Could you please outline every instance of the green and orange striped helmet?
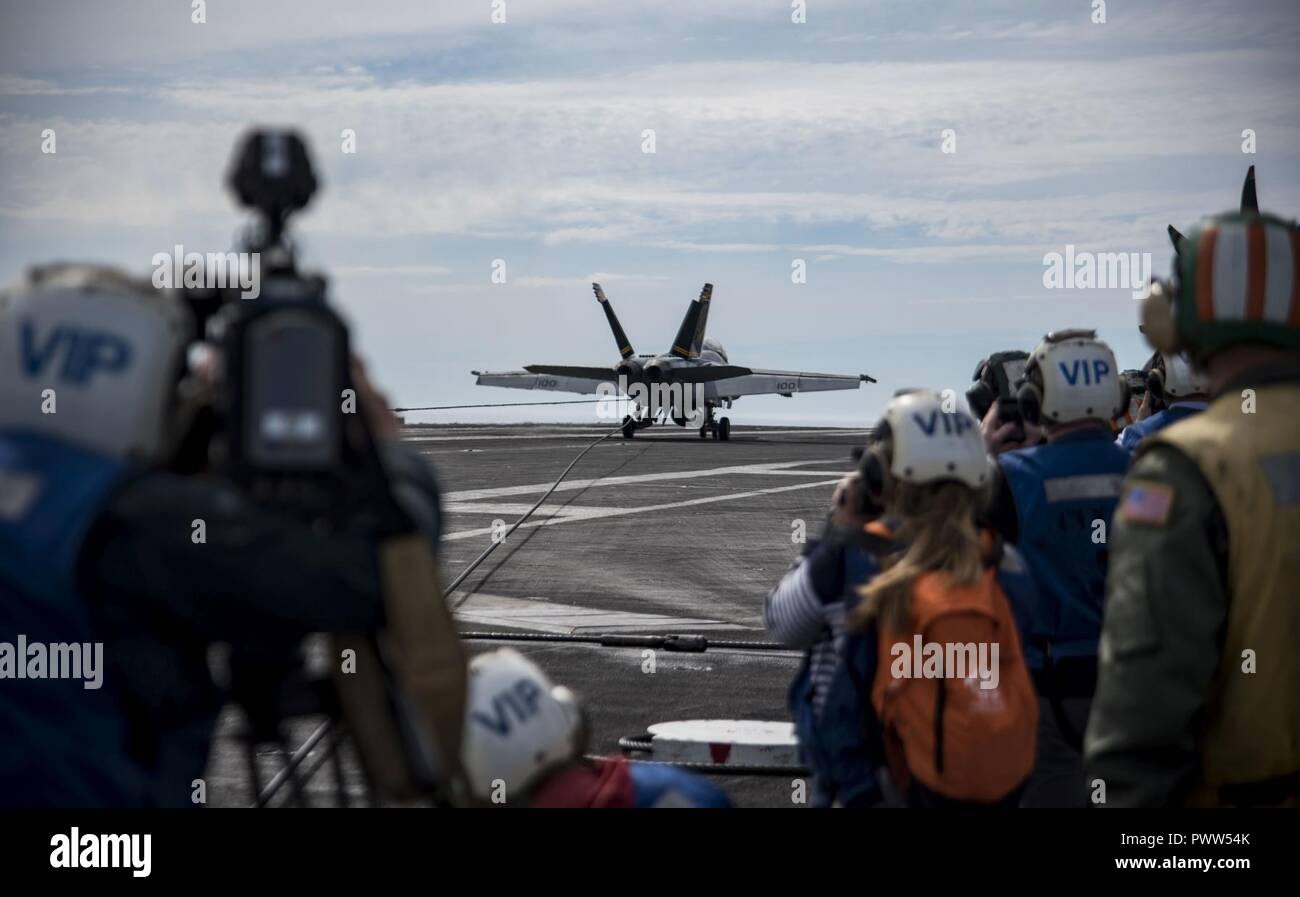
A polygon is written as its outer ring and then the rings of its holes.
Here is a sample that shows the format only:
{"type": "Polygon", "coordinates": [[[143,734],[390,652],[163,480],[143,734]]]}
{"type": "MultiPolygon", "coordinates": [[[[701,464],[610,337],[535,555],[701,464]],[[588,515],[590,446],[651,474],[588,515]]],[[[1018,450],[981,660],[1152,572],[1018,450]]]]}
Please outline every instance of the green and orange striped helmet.
{"type": "Polygon", "coordinates": [[[1230,344],[1241,343],[1268,344],[1290,349],[1300,349],[1300,230],[1295,223],[1259,211],[1256,199],[1253,166],[1247,176],[1240,210],[1206,218],[1184,236],[1170,228],[1177,252],[1174,269],[1171,321],[1179,345],[1198,356],[1230,344]]]}

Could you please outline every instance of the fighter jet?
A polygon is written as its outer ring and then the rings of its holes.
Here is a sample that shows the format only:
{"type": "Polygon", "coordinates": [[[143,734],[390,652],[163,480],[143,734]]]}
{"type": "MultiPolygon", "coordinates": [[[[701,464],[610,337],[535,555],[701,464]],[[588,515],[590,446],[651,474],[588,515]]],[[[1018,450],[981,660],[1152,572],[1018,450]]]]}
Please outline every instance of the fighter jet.
{"type": "Polygon", "coordinates": [[[790,397],[797,392],[857,389],[861,382],[877,382],[869,375],[843,375],[759,369],[731,364],[721,343],[704,338],[713,286],[706,282],[698,298],[691,303],[668,352],[660,354],[636,354],[601,286],[593,282],[593,291],[608,321],[621,358],[611,366],[528,365],[521,371],[493,372],[472,371],[478,385],[627,397],[632,403],[632,413],[622,419],[623,438],[631,439],[637,430],[668,421],[682,427],[698,427],[700,438],[730,439],[729,417],[714,418],[718,407],[730,408],[737,398],[748,395],[775,394],[790,397]]]}

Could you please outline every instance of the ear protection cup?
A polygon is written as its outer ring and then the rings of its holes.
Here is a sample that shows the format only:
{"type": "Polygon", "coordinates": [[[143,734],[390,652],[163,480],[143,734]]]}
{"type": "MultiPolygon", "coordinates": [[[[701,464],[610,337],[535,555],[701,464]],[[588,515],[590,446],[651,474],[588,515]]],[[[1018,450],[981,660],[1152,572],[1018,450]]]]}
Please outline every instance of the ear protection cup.
{"type": "Polygon", "coordinates": [[[1026,381],[1021,386],[1017,394],[1017,401],[1023,421],[1032,425],[1038,425],[1041,420],[1041,405],[1042,401],[1041,392],[1036,386],[1026,381]]]}
{"type": "Polygon", "coordinates": [[[884,497],[888,475],[888,460],[878,448],[873,448],[864,455],[862,474],[864,488],[872,502],[878,507],[883,507],[884,497]]]}
{"type": "Polygon", "coordinates": [[[586,708],[578,699],[574,692],[565,686],[554,686],[550,694],[561,707],[572,724],[573,757],[577,757],[587,753],[590,747],[592,727],[589,714],[586,708]]]}
{"type": "Polygon", "coordinates": [[[977,421],[982,421],[990,409],[996,397],[996,393],[993,387],[982,379],[969,388],[966,393],[967,402],[977,421]]]}
{"type": "Polygon", "coordinates": [[[1111,419],[1117,418],[1126,413],[1130,406],[1132,394],[1131,387],[1125,378],[1121,377],[1118,380],[1120,392],[1120,399],[1111,419]]]}
{"type": "Polygon", "coordinates": [[[859,468],[864,490],[872,503],[878,507],[882,507],[889,478],[890,459],[888,454],[891,441],[889,426],[882,421],[876,437],[873,442],[863,453],[859,468]]]}
{"type": "Polygon", "coordinates": [[[1042,399],[1042,390],[1034,381],[1034,374],[1037,370],[1037,362],[1031,361],[1026,367],[1023,380],[1018,387],[1016,397],[1022,419],[1030,425],[1037,425],[1041,422],[1042,399]]]}
{"type": "Polygon", "coordinates": [[[1178,352],[1182,347],[1175,318],[1175,310],[1172,288],[1156,280],[1149,287],[1142,301],[1140,313],[1140,329],[1149,344],[1158,351],[1172,354],[1178,352]]]}
{"type": "Polygon", "coordinates": [[[1164,373],[1162,368],[1154,366],[1147,376],[1147,382],[1148,390],[1151,394],[1154,400],[1163,402],[1165,400],[1164,379],[1164,373]]]}

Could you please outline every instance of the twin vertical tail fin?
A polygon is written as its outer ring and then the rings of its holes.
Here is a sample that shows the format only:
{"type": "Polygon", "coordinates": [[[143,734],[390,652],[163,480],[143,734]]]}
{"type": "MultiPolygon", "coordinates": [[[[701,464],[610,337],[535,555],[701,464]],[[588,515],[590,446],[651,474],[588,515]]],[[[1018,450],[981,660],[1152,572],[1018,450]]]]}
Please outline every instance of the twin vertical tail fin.
{"type": "Polygon", "coordinates": [[[707,323],[708,311],[713,285],[705,283],[699,298],[691,303],[682,321],[670,351],[672,355],[683,358],[696,358],[700,355],[707,323]]]}
{"type": "Polygon", "coordinates": [[[634,350],[601,286],[597,283],[592,283],[593,291],[597,300],[601,305],[617,344],[621,357],[625,360],[634,354],[634,350]]]}
{"type": "MultiPolygon", "coordinates": [[[[1240,206],[1240,212],[1259,214],[1259,209],[1256,184],[1255,165],[1250,165],[1242,187],[1240,206]]],[[[1181,252],[1186,238],[1173,225],[1169,225],[1167,231],[1177,254],[1181,252]]]]}
{"type": "Polygon", "coordinates": [[[703,287],[698,300],[700,311],[692,345],[692,349],[695,355],[699,356],[704,340],[713,285],[707,282],[703,287]]]}
{"type": "MultiPolygon", "coordinates": [[[[672,355],[683,358],[699,358],[704,340],[713,285],[705,283],[698,299],[691,303],[682,321],[670,351],[672,355]]],[[[630,342],[600,284],[592,283],[593,292],[604,312],[622,358],[627,360],[635,354],[630,342]]]]}
{"type": "Polygon", "coordinates": [[[1240,207],[1242,213],[1248,212],[1258,214],[1259,210],[1256,188],[1255,168],[1252,164],[1248,170],[1243,186],[1240,207]]]}

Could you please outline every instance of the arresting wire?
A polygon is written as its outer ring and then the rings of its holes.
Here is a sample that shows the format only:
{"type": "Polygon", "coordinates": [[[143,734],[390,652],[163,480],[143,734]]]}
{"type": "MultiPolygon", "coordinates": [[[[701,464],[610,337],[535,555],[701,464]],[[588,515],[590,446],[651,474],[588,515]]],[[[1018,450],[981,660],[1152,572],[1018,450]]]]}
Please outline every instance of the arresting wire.
{"type": "MultiPolygon", "coordinates": [[[[471,574],[474,570],[545,502],[579,461],[592,449],[607,439],[623,431],[621,425],[601,436],[585,447],[569,464],[545,493],[498,539],[494,537],[491,544],[450,583],[445,590],[445,597],[449,597],[458,585],[471,574]]],[[[468,592],[450,607],[453,611],[459,608],[474,593],[468,592]]]]}
{"type": "Polygon", "coordinates": [[[567,400],[540,402],[522,402],[500,403],[470,404],[439,406],[428,406],[397,408],[389,409],[395,413],[402,413],[407,412],[483,408],[535,406],[579,404],[593,404],[591,399],[583,400],[567,400]]]}

